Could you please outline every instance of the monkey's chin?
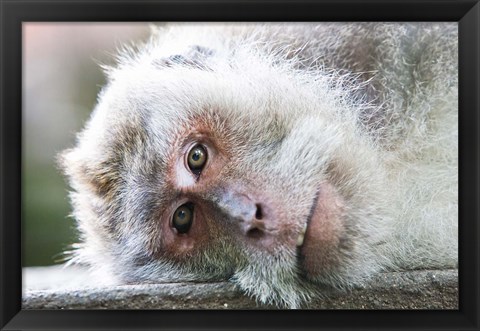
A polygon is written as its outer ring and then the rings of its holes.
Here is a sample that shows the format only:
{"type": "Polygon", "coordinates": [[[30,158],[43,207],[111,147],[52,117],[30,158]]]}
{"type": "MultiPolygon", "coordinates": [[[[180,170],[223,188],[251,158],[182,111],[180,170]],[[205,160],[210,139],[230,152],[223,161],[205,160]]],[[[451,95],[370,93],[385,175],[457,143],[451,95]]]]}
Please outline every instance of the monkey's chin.
{"type": "Polygon", "coordinates": [[[302,245],[299,247],[300,255],[299,259],[301,268],[307,278],[315,278],[330,271],[335,268],[338,261],[336,253],[343,229],[342,215],[344,208],[343,200],[334,187],[328,183],[322,183],[319,188],[318,192],[313,201],[310,214],[307,220],[305,232],[302,245]]]}

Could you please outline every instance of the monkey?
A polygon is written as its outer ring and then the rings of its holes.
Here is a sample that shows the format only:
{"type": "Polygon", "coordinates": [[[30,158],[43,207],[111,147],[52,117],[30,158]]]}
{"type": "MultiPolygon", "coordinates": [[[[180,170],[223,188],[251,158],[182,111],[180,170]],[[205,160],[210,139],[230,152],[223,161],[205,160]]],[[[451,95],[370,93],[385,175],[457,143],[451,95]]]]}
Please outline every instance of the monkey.
{"type": "Polygon", "coordinates": [[[80,242],[73,245],[69,262],[89,265],[98,279],[112,284],[175,281],[204,281],[227,280],[258,302],[284,308],[300,308],[325,294],[325,289],[346,290],[382,271],[457,267],[458,237],[458,53],[458,28],[456,23],[356,23],[176,23],[154,28],[148,41],[120,49],[113,66],[102,65],[108,80],[84,129],[78,134],[75,145],[59,154],[58,161],[71,187],[70,197],[80,242]]]}

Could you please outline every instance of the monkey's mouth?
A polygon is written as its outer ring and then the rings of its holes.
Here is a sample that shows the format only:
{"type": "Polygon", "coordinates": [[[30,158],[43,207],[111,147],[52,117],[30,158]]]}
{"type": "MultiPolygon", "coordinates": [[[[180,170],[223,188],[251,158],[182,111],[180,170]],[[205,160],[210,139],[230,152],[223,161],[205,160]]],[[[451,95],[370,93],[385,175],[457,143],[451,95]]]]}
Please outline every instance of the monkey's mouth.
{"type": "Polygon", "coordinates": [[[300,232],[297,238],[296,245],[299,250],[301,250],[305,240],[305,235],[310,223],[317,208],[316,207],[318,202],[319,196],[319,191],[318,189],[313,200],[312,206],[311,206],[309,214],[306,221],[303,225],[303,227],[300,232]]]}
{"type": "Polygon", "coordinates": [[[342,233],[344,232],[343,219],[345,203],[342,197],[332,184],[324,181],[320,186],[314,199],[312,205],[308,218],[303,228],[298,237],[297,244],[298,260],[302,271],[309,277],[313,278],[320,275],[333,267],[337,262],[336,254],[342,233]]]}

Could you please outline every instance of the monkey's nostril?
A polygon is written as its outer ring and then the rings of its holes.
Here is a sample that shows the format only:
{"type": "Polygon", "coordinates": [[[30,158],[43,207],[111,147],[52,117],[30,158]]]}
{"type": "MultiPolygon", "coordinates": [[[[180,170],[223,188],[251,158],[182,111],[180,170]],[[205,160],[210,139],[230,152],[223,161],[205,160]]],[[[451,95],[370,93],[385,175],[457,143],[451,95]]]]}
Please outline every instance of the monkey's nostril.
{"type": "Polygon", "coordinates": [[[255,227],[253,228],[248,230],[246,234],[248,238],[249,237],[255,239],[261,238],[263,236],[263,232],[259,229],[255,227]]]}
{"type": "Polygon", "coordinates": [[[256,210],[255,217],[257,220],[261,220],[263,218],[263,214],[262,209],[260,204],[256,204],[256,210]]]}

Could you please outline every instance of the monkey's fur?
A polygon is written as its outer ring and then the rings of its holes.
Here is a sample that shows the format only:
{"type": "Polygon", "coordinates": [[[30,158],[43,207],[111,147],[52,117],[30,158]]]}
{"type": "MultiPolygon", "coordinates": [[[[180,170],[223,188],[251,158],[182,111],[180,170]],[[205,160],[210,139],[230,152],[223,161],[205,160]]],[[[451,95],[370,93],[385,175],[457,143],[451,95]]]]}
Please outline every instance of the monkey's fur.
{"type": "Polygon", "coordinates": [[[457,267],[457,164],[458,160],[457,23],[299,23],[295,24],[179,24],[157,29],[145,45],[121,51],[116,66],[106,68],[108,82],[85,129],[78,136],[76,147],[63,152],[59,159],[72,187],[71,199],[81,241],[72,252],[72,262],[89,264],[100,279],[118,283],[228,279],[261,302],[292,308],[305,306],[311,298],[320,296],[326,287],[345,289],[381,270],[457,267]],[[188,142],[198,140],[209,147],[208,164],[197,179],[183,163],[188,142]],[[171,227],[172,211],[187,200],[196,204],[196,214],[188,234],[179,234],[171,227]],[[297,248],[296,241],[309,221],[303,244],[297,248]],[[252,206],[261,214],[252,217],[252,206]]]}

